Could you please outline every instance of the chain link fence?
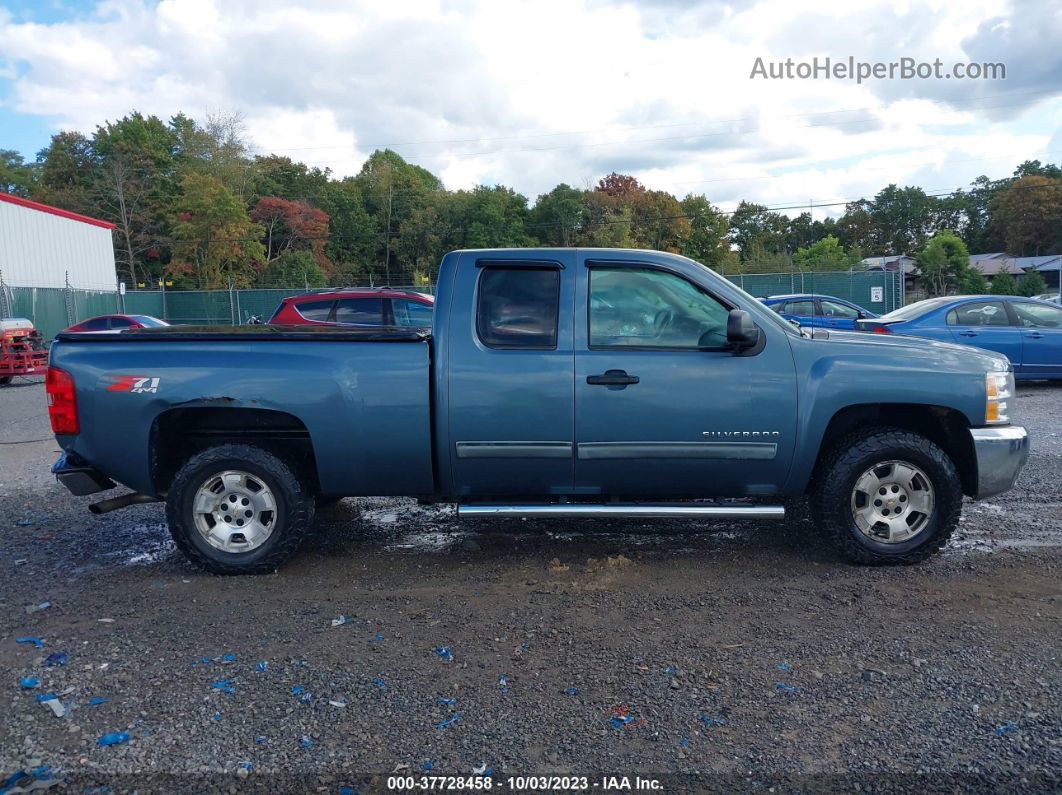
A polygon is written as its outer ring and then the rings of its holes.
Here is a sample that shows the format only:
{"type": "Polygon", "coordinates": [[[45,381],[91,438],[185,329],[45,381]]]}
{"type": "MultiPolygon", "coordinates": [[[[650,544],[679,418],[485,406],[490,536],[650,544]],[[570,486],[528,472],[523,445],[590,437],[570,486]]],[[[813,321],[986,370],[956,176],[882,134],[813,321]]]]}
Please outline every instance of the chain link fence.
{"type": "MultiPolygon", "coordinates": [[[[217,325],[240,325],[255,317],[267,322],[283,298],[308,292],[327,292],[300,288],[276,288],[233,290],[137,290],[120,294],[116,291],[4,286],[0,282],[0,317],[22,317],[30,319],[47,339],[74,323],[99,314],[143,314],[161,318],[172,324],[217,325]]],[[[845,299],[880,315],[904,304],[902,274],[887,271],[823,272],[727,275],[728,279],[756,297],[793,293],[816,293],[845,299]]],[[[406,286],[387,288],[433,293],[434,286],[406,286]]]]}

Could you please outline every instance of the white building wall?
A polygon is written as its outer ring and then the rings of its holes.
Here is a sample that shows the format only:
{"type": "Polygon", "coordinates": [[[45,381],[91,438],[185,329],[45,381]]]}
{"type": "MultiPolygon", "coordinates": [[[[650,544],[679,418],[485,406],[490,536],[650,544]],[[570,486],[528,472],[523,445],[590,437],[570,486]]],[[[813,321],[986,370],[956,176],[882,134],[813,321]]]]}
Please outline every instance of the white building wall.
{"type": "Polygon", "coordinates": [[[33,287],[65,287],[68,273],[70,287],[82,289],[116,290],[116,278],[112,233],[108,228],[0,199],[0,275],[5,285],[33,287]]]}

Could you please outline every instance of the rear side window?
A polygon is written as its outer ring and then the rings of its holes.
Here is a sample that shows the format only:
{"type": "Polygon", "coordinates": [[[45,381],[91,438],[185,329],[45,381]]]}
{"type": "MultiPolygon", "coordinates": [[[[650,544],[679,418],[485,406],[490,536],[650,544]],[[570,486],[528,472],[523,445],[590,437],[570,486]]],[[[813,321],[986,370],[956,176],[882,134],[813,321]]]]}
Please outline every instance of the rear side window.
{"type": "Polygon", "coordinates": [[[133,324],[128,318],[115,317],[111,319],[111,328],[118,329],[123,329],[130,328],[133,324]]]}
{"type": "Polygon", "coordinates": [[[95,331],[98,330],[106,330],[109,326],[109,318],[105,317],[100,317],[89,320],[82,324],[82,329],[87,330],[95,331]]]}
{"type": "Polygon", "coordinates": [[[295,309],[303,318],[313,321],[327,321],[335,300],[329,299],[324,300],[301,302],[295,304],[295,309]]]}
{"type": "Polygon", "coordinates": [[[551,268],[488,266],[482,269],[477,295],[476,320],[477,334],[481,342],[489,347],[504,348],[556,348],[558,336],[560,270],[551,268]]]}
{"type": "Polygon", "coordinates": [[[814,301],[807,300],[801,301],[787,302],[784,314],[798,315],[803,316],[813,316],[816,314],[814,301]]]}
{"type": "Polygon", "coordinates": [[[977,326],[1006,326],[1010,325],[1004,305],[1001,301],[986,301],[984,302],[973,302],[955,308],[948,312],[946,319],[948,325],[977,326]]]}
{"type": "Polygon", "coordinates": [[[375,325],[384,325],[383,297],[360,297],[339,300],[336,308],[335,321],[339,323],[350,324],[375,325]]]}
{"type": "Polygon", "coordinates": [[[392,302],[392,310],[394,317],[395,326],[427,328],[432,326],[433,306],[414,301],[394,298],[392,302]]]}
{"type": "Polygon", "coordinates": [[[823,317],[848,318],[853,319],[858,318],[859,314],[858,310],[847,305],[831,301],[823,300],[821,303],[823,317]]]}

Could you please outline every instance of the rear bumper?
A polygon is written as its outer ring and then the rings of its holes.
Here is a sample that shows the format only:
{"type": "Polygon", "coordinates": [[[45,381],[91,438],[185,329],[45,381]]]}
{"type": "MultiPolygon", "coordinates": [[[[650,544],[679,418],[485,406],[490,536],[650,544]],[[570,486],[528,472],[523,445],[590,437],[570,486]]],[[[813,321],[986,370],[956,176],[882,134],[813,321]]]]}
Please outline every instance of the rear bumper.
{"type": "Polygon", "coordinates": [[[105,475],[72,453],[62,453],[52,467],[52,471],[60,483],[76,496],[84,496],[113,488],[117,485],[105,475]]]}
{"type": "Polygon", "coordinates": [[[975,450],[977,465],[977,493],[973,495],[974,499],[984,499],[1001,493],[1010,489],[1027,460],[1029,452],[1029,438],[1025,428],[1017,426],[994,428],[974,428],[970,430],[975,450]]]}

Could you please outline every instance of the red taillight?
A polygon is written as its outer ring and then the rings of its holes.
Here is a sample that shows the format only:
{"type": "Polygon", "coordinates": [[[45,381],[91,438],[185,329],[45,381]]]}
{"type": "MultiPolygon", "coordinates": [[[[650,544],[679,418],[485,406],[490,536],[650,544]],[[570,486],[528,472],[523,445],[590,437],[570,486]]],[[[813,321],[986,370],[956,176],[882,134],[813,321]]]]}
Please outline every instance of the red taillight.
{"type": "Polygon", "coordinates": [[[871,329],[872,333],[883,334],[890,334],[892,333],[887,325],[877,324],[871,329]]]}
{"type": "Polygon", "coordinates": [[[45,380],[48,403],[48,411],[52,429],[55,434],[79,434],[79,429],[75,385],[73,378],[68,372],[53,366],[49,366],[45,380]]]}

